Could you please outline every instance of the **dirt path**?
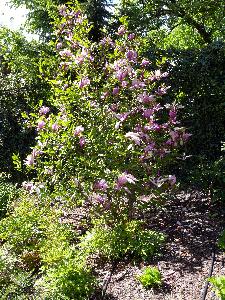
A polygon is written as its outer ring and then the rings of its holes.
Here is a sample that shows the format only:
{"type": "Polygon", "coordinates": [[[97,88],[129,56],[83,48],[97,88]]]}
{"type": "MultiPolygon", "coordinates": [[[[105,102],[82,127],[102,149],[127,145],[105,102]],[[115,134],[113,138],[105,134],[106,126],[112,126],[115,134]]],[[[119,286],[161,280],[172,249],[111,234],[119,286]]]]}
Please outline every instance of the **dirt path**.
{"type": "MultiPolygon", "coordinates": [[[[144,265],[136,265],[124,262],[117,265],[107,289],[107,293],[105,299],[112,300],[192,300],[201,299],[201,295],[210,270],[212,251],[220,233],[222,229],[222,222],[224,218],[224,212],[217,206],[211,203],[210,198],[202,193],[196,191],[189,193],[180,193],[173,199],[167,203],[163,210],[156,208],[143,216],[151,229],[158,229],[167,235],[167,241],[161,257],[150,262],[149,265],[158,265],[163,277],[163,286],[157,290],[145,290],[135,278],[136,274],[140,273],[144,265]]],[[[225,274],[224,257],[223,253],[216,249],[216,257],[214,265],[213,275],[225,274]]],[[[103,281],[109,271],[109,267],[105,266],[104,270],[99,270],[99,279],[103,281]]],[[[217,298],[209,286],[206,300],[217,299],[217,298]]],[[[95,296],[96,300],[101,298],[95,296]]]]}

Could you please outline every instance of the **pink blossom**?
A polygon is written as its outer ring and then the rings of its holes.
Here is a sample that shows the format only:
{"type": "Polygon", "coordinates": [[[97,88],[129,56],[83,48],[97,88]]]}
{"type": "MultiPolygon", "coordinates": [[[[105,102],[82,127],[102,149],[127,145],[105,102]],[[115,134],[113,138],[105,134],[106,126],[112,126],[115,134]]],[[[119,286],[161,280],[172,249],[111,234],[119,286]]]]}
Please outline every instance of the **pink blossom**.
{"type": "Polygon", "coordinates": [[[168,178],[169,182],[172,186],[175,185],[176,181],[176,176],[174,175],[169,175],[168,178]]]}
{"type": "Polygon", "coordinates": [[[39,121],[38,124],[37,129],[38,131],[43,129],[45,127],[46,123],[42,120],[43,121],[39,121]]]}
{"type": "Polygon", "coordinates": [[[137,52],[133,50],[129,50],[126,54],[126,58],[130,61],[136,62],[137,58],[137,52]]]}
{"type": "Polygon", "coordinates": [[[75,129],[74,134],[76,136],[80,136],[83,131],[84,131],[84,127],[80,125],[81,126],[77,126],[75,129]]]}
{"type": "Polygon", "coordinates": [[[62,48],[63,45],[60,41],[58,44],[57,42],[56,49],[58,50],[62,48]]]}
{"type": "Polygon", "coordinates": [[[35,158],[40,155],[44,153],[43,152],[34,148],[31,155],[35,158]]]}
{"type": "Polygon", "coordinates": [[[145,87],[145,83],[136,78],[132,80],[132,88],[136,89],[145,87]]]}
{"type": "Polygon", "coordinates": [[[61,62],[60,64],[60,68],[65,71],[67,71],[68,70],[70,65],[71,65],[71,62],[61,62]]]}
{"type": "Polygon", "coordinates": [[[115,95],[117,95],[119,92],[119,87],[114,87],[116,88],[113,88],[112,94],[115,95]]]}
{"type": "Polygon", "coordinates": [[[141,102],[146,104],[149,103],[155,99],[155,97],[156,96],[147,94],[146,90],[144,93],[138,95],[138,100],[141,102]]]}
{"type": "Polygon", "coordinates": [[[123,173],[122,175],[118,177],[117,183],[116,185],[116,189],[119,189],[124,186],[124,185],[128,183],[133,184],[135,184],[137,180],[133,175],[127,173],[123,173]]]}
{"type": "Polygon", "coordinates": [[[123,80],[121,83],[122,87],[125,87],[123,88],[127,87],[128,83],[128,82],[123,80]]]}
{"type": "Polygon", "coordinates": [[[85,138],[84,137],[80,137],[79,142],[81,148],[83,148],[85,146],[86,142],[85,138]]]}
{"type": "Polygon", "coordinates": [[[34,160],[34,156],[31,154],[29,155],[28,155],[25,161],[25,164],[29,166],[33,166],[35,162],[34,160]]]}
{"type": "Polygon", "coordinates": [[[52,125],[52,130],[56,132],[59,130],[60,126],[56,123],[55,123],[53,124],[52,125]]]}
{"type": "Polygon", "coordinates": [[[156,131],[162,130],[161,129],[161,125],[160,125],[156,123],[155,123],[151,126],[151,130],[156,131]]]}
{"type": "Polygon", "coordinates": [[[88,77],[86,77],[82,78],[79,82],[78,86],[80,87],[78,88],[82,88],[88,85],[90,85],[90,81],[88,77]]]}
{"type": "Polygon", "coordinates": [[[148,152],[154,150],[155,144],[153,141],[152,143],[148,144],[144,149],[145,152],[148,152]]]}
{"type": "Polygon", "coordinates": [[[143,111],[143,117],[148,119],[152,117],[153,115],[153,111],[154,113],[153,109],[147,109],[143,111]]]}
{"type": "Polygon", "coordinates": [[[174,120],[175,118],[176,120],[176,117],[177,113],[175,108],[172,108],[169,112],[169,117],[174,120]]]}
{"type": "Polygon", "coordinates": [[[132,33],[128,35],[128,39],[131,40],[133,40],[135,38],[135,34],[133,33],[132,33]]]}
{"type": "Polygon", "coordinates": [[[100,180],[94,184],[94,188],[95,190],[99,190],[106,191],[108,189],[108,185],[106,181],[103,179],[100,180]]]}
{"type": "Polygon", "coordinates": [[[146,59],[143,59],[141,65],[143,67],[148,66],[150,63],[150,61],[146,59]]]}
{"type": "Polygon", "coordinates": [[[167,93],[167,91],[170,87],[171,86],[166,87],[162,86],[161,87],[160,86],[156,92],[157,95],[161,96],[167,93]]]}
{"type": "Polygon", "coordinates": [[[61,5],[58,10],[60,15],[65,17],[66,15],[67,17],[66,9],[68,8],[64,5],[61,5]]]}
{"type": "Polygon", "coordinates": [[[169,133],[172,139],[172,141],[176,141],[179,137],[179,133],[176,131],[170,131],[170,133],[169,133]]]}
{"type": "Polygon", "coordinates": [[[122,122],[124,122],[130,114],[130,112],[125,112],[127,113],[122,113],[117,115],[117,118],[122,122]]]}
{"type": "Polygon", "coordinates": [[[23,188],[28,191],[31,192],[35,189],[35,184],[34,186],[33,182],[23,182],[22,185],[23,188]]]}
{"type": "Polygon", "coordinates": [[[124,35],[126,33],[126,29],[125,26],[121,25],[118,29],[118,33],[117,31],[118,35],[124,35]]]}
{"type": "Polygon", "coordinates": [[[117,70],[116,77],[117,79],[122,82],[125,78],[127,75],[127,71],[119,70],[118,72],[117,70]]]}
{"type": "Polygon", "coordinates": [[[134,144],[140,145],[141,142],[140,135],[141,134],[133,132],[129,132],[125,134],[125,137],[130,139],[136,143],[134,144]]]}
{"type": "Polygon", "coordinates": [[[187,142],[192,135],[192,134],[184,132],[182,135],[182,140],[185,142],[187,142]]]}
{"type": "Polygon", "coordinates": [[[72,57],[73,55],[71,51],[67,49],[65,49],[59,52],[60,56],[65,57],[72,57]]]}
{"type": "Polygon", "coordinates": [[[39,110],[39,114],[42,115],[46,115],[50,110],[50,108],[45,106],[42,106],[39,110]]]}
{"type": "Polygon", "coordinates": [[[110,107],[110,108],[113,112],[117,112],[118,108],[118,104],[117,103],[113,103],[110,107]]]}

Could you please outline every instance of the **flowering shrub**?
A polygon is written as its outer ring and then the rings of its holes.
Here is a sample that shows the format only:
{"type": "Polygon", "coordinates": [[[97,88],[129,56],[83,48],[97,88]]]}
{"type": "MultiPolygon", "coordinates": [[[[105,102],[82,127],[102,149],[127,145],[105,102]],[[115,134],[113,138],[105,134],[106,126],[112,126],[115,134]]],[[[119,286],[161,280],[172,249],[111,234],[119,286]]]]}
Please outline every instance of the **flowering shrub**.
{"type": "Polygon", "coordinates": [[[98,45],[88,40],[88,34],[91,28],[86,18],[79,9],[69,8],[61,6],[59,12],[61,17],[56,20],[56,41],[51,43],[55,47],[56,55],[54,78],[48,79],[51,83],[54,95],[51,100],[56,109],[52,110],[42,105],[38,112],[30,115],[28,125],[36,128],[37,134],[37,143],[25,162],[29,169],[36,169],[38,176],[37,181],[43,183],[61,197],[69,199],[81,199],[95,207],[95,211],[107,212],[116,218],[120,216],[132,216],[132,211],[139,195],[169,188],[177,182],[175,176],[163,174],[164,165],[173,158],[176,153],[176,148],[186,142],[189,136],[177,121],[177,104],[163,104],[163,97],[168,88],[161,82],[169,74],[151,69],[151,62],[139,55],[142,40],[126,30],[126,22],[120,26],[113,39],[109,36],[104,37],[98,45]]]}

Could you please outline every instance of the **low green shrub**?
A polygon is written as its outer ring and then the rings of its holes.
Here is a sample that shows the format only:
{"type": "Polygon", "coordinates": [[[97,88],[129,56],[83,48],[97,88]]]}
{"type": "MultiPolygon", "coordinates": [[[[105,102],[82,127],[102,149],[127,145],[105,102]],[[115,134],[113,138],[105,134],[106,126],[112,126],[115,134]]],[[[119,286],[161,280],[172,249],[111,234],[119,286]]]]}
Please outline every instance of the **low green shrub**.
{"type": "Polygon", "coordinates": [[[104,257],[117,259],[126,256],[124,255],[129,255],[146,260],[147,259],[157,253],[161,244],[163,243],[164,239],[163,234],[154,231],[148,230],[143,229],[142,222],[134,220],[124,223],[120,223],[116,224],[112,227],[107,227],[106,225],[99,223],[89,232],[86,235],[82,240],[81,244],[81,249],[86,249],[86,251],[90,251],[92,253],[98,253],[104,257]]]}
{"type": "Polygon", "coordinates": [[[12,200],[18,195],[17,188],[11,183],[9,181],[6,174],[4,173],[0,173],[0,219],[4,217],[5,216],[8,209],[8,207],[12,200]]]}
{"type": "Polygon", "coordinates": [[[221,300],[225,300],[225,276],[220,276],[216,277],[212,277],[208,280],[213,284],[214,288],[214,289],[217,295],[221,300]]]}
{"type": "Polygon", "coordinates": [[[157,267],[146,267],[141,275],[137,276],[137,278],[145,288],[154,287],[160,286],[162,283],[161,274],[157,267]]]}
{"type": "Polygon", "coordinates": [[[61,212],[54,209],[47,205],[41,205],[35,197],[30,194],[21,196],[17,201],[13,203],[11,214],[0,221],[0,287],[2,299],[66,299],[80,299],[85,300],[92,291],[94,284],[93,276],[91,274],[91,270],[87,267],[85,258],[80,257],[74,244],[76,237],[69,226],[60,220],[61,212]]]}

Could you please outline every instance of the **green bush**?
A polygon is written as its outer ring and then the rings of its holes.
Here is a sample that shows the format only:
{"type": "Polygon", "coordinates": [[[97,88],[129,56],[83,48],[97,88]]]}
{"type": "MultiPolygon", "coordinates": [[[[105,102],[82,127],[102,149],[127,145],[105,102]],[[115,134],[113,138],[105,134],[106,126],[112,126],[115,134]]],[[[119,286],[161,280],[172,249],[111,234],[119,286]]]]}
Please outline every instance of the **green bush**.
{"type": "Polygon", "coordinates": [[[162,282],[161,279],[161,274],[157,267],[146,267],[143,272],[140,276],[137,276],[137,278],[145,288],[151,287],[160,286],[162,282]]]}
{"type": "Polygon", "coordinates": [[[217,277],[213,277],[208,280],[213,284],[213,285],[217,295],[221,300],[225,300],[225,276],[219,276],[217,277]]]}
{"type": "Polygon", "coordinates": [[[156,254],[164,240],[163,234],[150,230],[146,230],[142,228],[142,222],[133,220],[126,223],[120,223],[116,224],[112,227],[107,227],[106,225],[100,224],[96,225],[82,240],[81,245],[81,249],[85,249],[93,253],[98,253],[104,257],[117,259],[126,256],[124,255],[129,255],[146,260],[156,254]]]}
{"type": "Polygon", "coordinates": [[[0,287],[2,299],[44,299],[75,299],[86,299],[91,292],[94,284],[90,269],[86,266],[86,262],[85,258],[79,257],[76,248],[73,244],[76,238],[69,227],[60,221],[61,212],[48,206],[47,204],[43,205],[40,200],[30,194],[28,195],[22,195],[18,201],[13,203],[13,209],[11,214],[0,221],[0,287]]]}
{"type": "Polygon", "coordinates": [[[4,173],[0,173],[0,219],[4,217],[8,209],[8,207],[11,202],[17,195],[18,194],[17,189],[13,184],[9,182],[5,174],[4,173]]]}

